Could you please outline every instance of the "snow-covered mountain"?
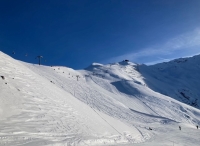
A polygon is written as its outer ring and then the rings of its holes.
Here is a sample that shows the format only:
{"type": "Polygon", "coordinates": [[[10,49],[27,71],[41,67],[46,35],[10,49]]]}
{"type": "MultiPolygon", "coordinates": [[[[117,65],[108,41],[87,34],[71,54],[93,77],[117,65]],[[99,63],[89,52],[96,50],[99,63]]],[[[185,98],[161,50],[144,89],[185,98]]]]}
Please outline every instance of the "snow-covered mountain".
{"type": "Polygon", "coordinates": [[[12,146],[16,145],[31,146],[40,146],[45,145],[52,146],[85,145],[167,145],[171,145],[174,143],[178,145],[199,145],[199,138],[200,134],[195,125],[200,125],[199,94],[199,70],[200,56],[186,59],[180,59],[167,63],[159,64],[151,66],[140,65],[124,61],[117,63],[105,65],[95,63],[83,70],[74,70],[70,68],[58,66],[41,66],[22,62],[14,59],[1,52],[0,53],[0,92],[0,145],[7,145],[12,146]],[[182,127],[181,132],[178,128],[178,125],[182,127]]]}
{"type": "Polygon", "coordinates": [[[200,59],[200,55],[198,55],[193,57],[187,58],[182,58],[171,61],[150,66],[143,65],[139,67],[141,73],[145,79],[145,81],[149,87],[155,91],[185,103],[200,109],[200,59]]]}

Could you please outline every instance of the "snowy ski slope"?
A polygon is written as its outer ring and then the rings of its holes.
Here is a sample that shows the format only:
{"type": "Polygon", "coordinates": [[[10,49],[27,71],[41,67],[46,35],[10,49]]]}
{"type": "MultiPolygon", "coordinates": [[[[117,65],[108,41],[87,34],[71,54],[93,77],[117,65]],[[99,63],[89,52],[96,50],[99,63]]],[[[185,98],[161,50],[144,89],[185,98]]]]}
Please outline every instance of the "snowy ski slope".
{"type": "Polygon", "coordinates": [[[153,90],[161,93],[168,96],[173,97],[173,98],[197,108],[200,108],[200,81],[199,83],[200,77],[200,55],[196,55],[196,56],[188,58],[182,58],[171,61],[150,66],[146,66],[144,65],[140,66],[140,70],[143,75],[146,79],[145,81],[148,85],[153,90]]]}
{"type": "MultiPolygon", "coordinates": [[[[162,91],[170,91],[168,85],[152,77],[154,72],[148,71],[155,67],[151,67],[142,66],[129,62],[121,62],[113,64],[104,65],[95,63],[83,70],[74,70],[70,68],[58,66],[45,66],[25,63],[14,59],[5,54],[0,51],[0,76],[4,76],[5,79],[0,78],[0,145],[15,146],[19,145],[22,146],[58,146],[81,145],[136,145],[140,146],[145,145],[176,145],[199,145],[200,141],[200,131],[196,129],[196,125],[200,125],[200,110],[196,108],[181,102],[172,96],[161,94],[160,89],[167,88],[162,91]],[[178,128],[178,125],[182,127],[181,132],[178,128]],[[150,126],[153,130],[148,130],[150,126]]],[[[161,74],[156,71],[158,78],[162,78],[161,74]]],[[[181,77],[178,81],[186,82],[181,77]]],[[[193,92],[198,90],[193,85],[193,92]]],[[[178,88],[178,83],[174,83],[178,88]]],[[[194,95],[199,95],[196,91],[194,95]]],[[[187,72],[183,75],[187,76],[187,72]]],[[[188,82],[192,83],[193,80],[188,82]]]]}

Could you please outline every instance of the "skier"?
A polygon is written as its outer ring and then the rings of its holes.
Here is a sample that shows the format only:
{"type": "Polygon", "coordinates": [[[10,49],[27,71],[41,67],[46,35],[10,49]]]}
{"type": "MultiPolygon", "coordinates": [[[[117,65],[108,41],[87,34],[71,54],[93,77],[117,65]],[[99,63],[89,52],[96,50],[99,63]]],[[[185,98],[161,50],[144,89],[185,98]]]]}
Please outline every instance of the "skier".
{"type": "Polygon", "coordinates": [[[0,77],[4,80],[6,78],[3,76],[0,77]]]}
{"type": "Polygon", "coordinates": [[[181,126],[179,126],[179,130],[181,130],[181,126]]]}
{"type": "Polygon", "coordinates": [[[197,128],[198,130],[198,125],[196,126],[197,128]]]}

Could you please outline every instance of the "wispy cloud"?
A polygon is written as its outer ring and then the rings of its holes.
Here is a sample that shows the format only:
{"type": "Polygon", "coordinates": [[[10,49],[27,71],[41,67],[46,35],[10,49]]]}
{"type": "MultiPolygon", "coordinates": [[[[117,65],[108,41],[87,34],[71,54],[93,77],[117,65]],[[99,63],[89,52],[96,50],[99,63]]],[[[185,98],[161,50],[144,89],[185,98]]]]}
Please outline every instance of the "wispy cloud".
{"type": "Polygon", "coordinates": [[[173,59],[175,57],[173,56],[180,57],[191,56],[200,53],[200,29],[198,28],[191,32],[180,35],[173,38],[167,41],[166,43],[153,46],[152,46],[148,48],[140,49],[140,51],[136,52],[130,52],[130,53],[115,57],[108,61],[110,62],[114,62],[126,59],[128,59],[132,61],[137,61],[141,59],[146,57],[150,58],[152,57],[153,58],[152,60],[148,62],[148,59],[145,63],[149,64],[156,63],[163,61],[169,61],[169,59],[173,59]],[[186,52],[185,56],[178,56],[181,55],[177,53],[181,51],[182,52],[182,55],[184,54],[183,52],[186,52]],[[161,58],[157,56],[163,56],[166,58],[161,58]]]}

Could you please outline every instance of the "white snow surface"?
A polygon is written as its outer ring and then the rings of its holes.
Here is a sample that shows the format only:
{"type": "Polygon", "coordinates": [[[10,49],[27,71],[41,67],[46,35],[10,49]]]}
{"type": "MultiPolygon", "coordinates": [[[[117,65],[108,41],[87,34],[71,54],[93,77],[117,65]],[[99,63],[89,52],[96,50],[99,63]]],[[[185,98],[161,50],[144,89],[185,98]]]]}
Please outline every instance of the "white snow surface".
{"type": "Polygon", "coordinates": [[[160,93],[171,97],[185,103],[193,106],[200,109],[200,81],[199,83],[200,77],[200,55],[196,55],[196,56],[188,58],[182,58],[171,61],[150,66],[140,65],[139,69],[149,87],[150,88],[160,93]]]}
{"type": "MultiPolygon", "coordinates": [[[[200,110],[187,104],[179,98],[174,97],[175,93],[172,87],[179,89],[179,82],[186,84],[186,78],[189,83],[186,87],[190,87],[190,92],[195,95],[193,100],[199,95],[199,91],[195,85],[199,85],[199,78],[190,80],[188,66],[186,73],[183,69],[184,75],[173,83],[175,74],[167,69],[170,65],[165,66],[166,73],[160,74],[155,68],[160,67],[164,67],[160,64],[148,67],[129,62],[122,62],[105,65],[95,63],[83,70],[74,70],[68,67],[54,66],[47,66],[25,63],[14,59],[0,51],[0,76],[4,76],[5,79],[0,78],[0,146],[49,146],[104,145],[122,145],[129,146],[133,145],[140,146],[169,146],[173,145],[182,146],[199,146],[200,140],[200,130],[195,127],[200,124],[200,110]],[[169,78],[169,83],[162,82],[163,74],[169,78]],[[167,93],[165,96],[160,90],[167,93]],[[181,130],[178,129],[181,125],[181,130]]],[[[181,65],[181,70],[185,67],[181,65]]],[[[197,55],[196,60],[200,59],[197,55]]]]}

